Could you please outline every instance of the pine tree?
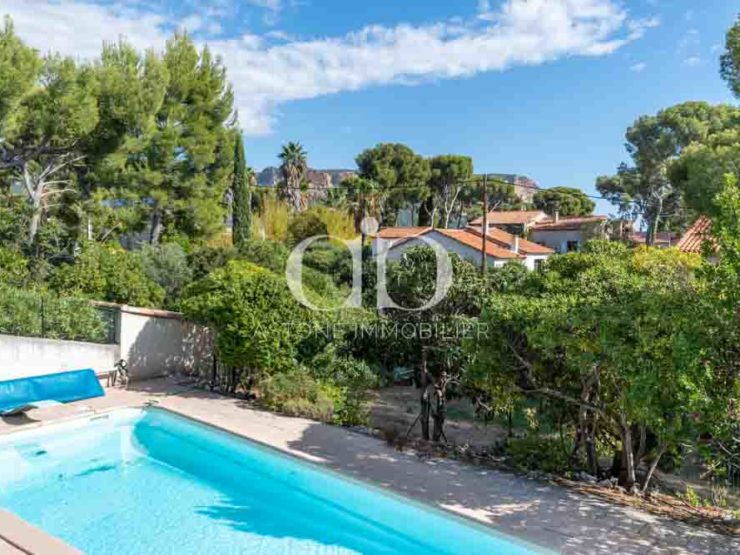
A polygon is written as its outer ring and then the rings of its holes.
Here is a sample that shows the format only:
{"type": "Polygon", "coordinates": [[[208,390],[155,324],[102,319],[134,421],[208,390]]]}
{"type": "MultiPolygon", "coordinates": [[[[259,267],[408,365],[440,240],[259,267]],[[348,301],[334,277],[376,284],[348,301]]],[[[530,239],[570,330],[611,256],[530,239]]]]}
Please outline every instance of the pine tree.
{"type": "Polygon", "coordinates": [[[238,248],[242,247],[250,238],[251,218],[251,193],[245,160],[243,141],[241,133],[238,133],[235,140],[234,157],[234,168],[232,180],[233,210],[233,227],[232,236],[233,244],[238,248]]]}

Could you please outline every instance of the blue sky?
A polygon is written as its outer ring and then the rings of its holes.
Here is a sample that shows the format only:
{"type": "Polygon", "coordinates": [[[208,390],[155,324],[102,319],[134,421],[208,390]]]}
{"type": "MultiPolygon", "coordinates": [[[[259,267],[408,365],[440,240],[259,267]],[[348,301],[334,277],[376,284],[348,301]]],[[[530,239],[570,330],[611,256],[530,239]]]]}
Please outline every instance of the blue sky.
{"type": "MultiPolygon", "coordinates": [[[[425,155],[457,153],[473,156],[477,171],[527,174],[545,187],[569,184],[593,193],[595,176],[613,172],[625,156],[623,144],[624,129],[638,116],[683,101],[733,102],[725,85],[718,77],[718,58],[725,33],[739,7],[729,0],[456,0],[395,1],[275,0],[0,0],[0,12],[13,15],[18,33],[32,45],[84,58],[95,57],[102,40],[124,36],[139,48],[160,47],[172,29],[187,27],[196,39],[222,54],[235,88],[241,123],[245,131],[248,163],[257,168],[275,164],[280,145],[293,139],[304,143],[312,167],[351,167],[358,152],[379,142],[403,142],[425,155]]],[[[600,212],[609,213],[609,204],[599,203],[600,212]]]]}

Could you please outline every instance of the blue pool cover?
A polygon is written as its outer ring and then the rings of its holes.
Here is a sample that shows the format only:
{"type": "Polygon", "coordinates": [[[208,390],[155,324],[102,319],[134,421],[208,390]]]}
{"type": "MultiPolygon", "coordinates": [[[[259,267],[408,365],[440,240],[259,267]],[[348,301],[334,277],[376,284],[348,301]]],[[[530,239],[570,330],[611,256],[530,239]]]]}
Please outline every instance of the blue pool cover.
{"type": "Polygon", "coordinates": [[[41,401],[57,401],[63,403],[96,397],[104,396],[104,392],[93,369],[83,369],[53,374],[29,377],[5,381],[0,381],[0,413],[41,401]]]}

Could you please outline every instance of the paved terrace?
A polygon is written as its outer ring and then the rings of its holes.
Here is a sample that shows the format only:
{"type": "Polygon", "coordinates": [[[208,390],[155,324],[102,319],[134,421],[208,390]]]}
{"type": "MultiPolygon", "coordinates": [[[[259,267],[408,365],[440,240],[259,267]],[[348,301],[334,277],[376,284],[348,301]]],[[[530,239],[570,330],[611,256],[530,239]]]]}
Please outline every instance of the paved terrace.
{"type": "MultiPolygon", "coordinates": [[[[498,530],[565,553],[653,554],[658,553],[692,554],[703,553],[719,555],[740,553],[740,538],[732,538],[639,511],[617,506],[557,486],[529,480],[511,474],[465,464],[450,460],[421,460],[412,453],[398,452],[378,439],[305,419],[285,417],[257,410],[242,401],[222,397],[162,379],[132,384],[129,390],[108,389],[106,397],[32,412],[26,417],[8,418],[0,422],[0,435],[52,422],[120,407],[139,406],[152,402],[161,407],[247,437],[291,454],[476,520],[498,530]]],[[[18,550],[0,541],[0,554],[31,552],[18,550]]],[[[8,519],[0,513],[0,537],[8,519]]],[[[18,529],[17,521],[10,526],[18,529]]]]}

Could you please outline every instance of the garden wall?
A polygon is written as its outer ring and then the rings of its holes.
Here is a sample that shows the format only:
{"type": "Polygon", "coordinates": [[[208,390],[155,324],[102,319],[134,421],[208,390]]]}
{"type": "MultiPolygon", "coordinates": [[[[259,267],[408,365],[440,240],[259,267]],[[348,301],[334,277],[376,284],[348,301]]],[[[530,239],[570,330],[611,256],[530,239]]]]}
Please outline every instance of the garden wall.
{"type": "Polygon", "coordinates": [[[112,369],[119,356],[120,350],[119,345],[111,345],[83,342],[4,335],[0,335],[0,380],[10,379],[40,375],[75,369],[92,368],[101,373],[112,369]]]}
{"type": "Polygon", "coordinates": [[[213,365],[211,335],[207,329],[183,320],[181,314],[172,312],[123,306],[117,306],[118,318],[115,344],[105,344],[5,335],[0,334],[0,380],[4,380],[92,367],[99,374],[105,374],[113,369],[115,362],[122,358],[127,360],[131,380],[141,380],[169,374],[187,374],[207,372],[213,365]]]}

